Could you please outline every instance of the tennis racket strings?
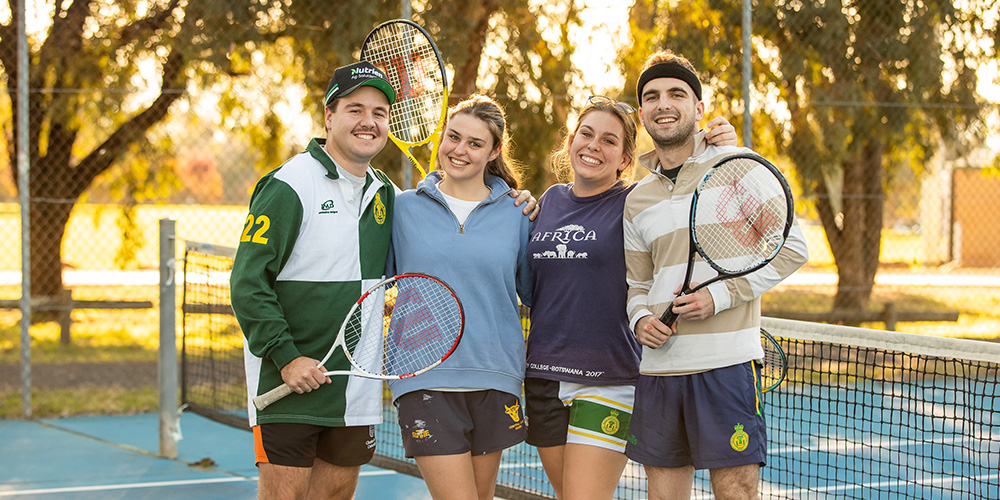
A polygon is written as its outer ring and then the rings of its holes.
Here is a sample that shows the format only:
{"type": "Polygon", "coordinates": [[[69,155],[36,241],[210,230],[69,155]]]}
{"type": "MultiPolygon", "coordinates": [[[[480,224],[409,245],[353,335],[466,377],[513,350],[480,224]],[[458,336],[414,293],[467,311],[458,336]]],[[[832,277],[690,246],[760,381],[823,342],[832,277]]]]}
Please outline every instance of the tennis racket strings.
{"type": "Polygon", "coordinates": [[[790,215],[790,204],[782,181],[765,166],[751,158],[737,157],[727,161],[726,165],[714,169],[703,179],[692,219],[692,236],[699,252],[717,270],[731,274],[751,269],[763,262],[773,258],[782,246],[786,235],[786,225],[790,215]]]}
{"type": "Polygon", "coordinates": [[[456,346],[463,329],[463,310],[450,289],[439,282],[420,275],[403,275],[387,283],[379,293],[367,293],[348,320],[345,329],[345,344],[358,369],[381,376],[401,377],[425,370],[443,360],[456,346]]]}
{"type": "Polygon", "coordinates": [[[441,68],[437,51],[432,41],[413,23],[394,22],[381,25],[371,33],[363,49],[362,59],[370,61],[384,71],[396,92],[397,97],[390,114],[389,130],[398,140],[412,144],[420,144],[426,141],[436,130],[444,109],[445,89],[444,74],[441,68]]]}

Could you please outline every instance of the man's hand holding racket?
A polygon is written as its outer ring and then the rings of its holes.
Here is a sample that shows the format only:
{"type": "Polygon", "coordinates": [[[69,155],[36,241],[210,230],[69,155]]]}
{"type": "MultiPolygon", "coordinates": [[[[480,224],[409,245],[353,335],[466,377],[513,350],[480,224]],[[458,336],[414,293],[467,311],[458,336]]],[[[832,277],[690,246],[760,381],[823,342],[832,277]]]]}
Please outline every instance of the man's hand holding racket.
{"type": "Polygon", "coordinates": [[[331,383],[330,377],[325,374],[326,370],[318,360],[304,356],[299,356],[281,368],[280,373],[285,384],[294,392],[300,394],[309,392],[320,387],[321,384],[331,383]]]}
{"type": "MultiPolygon", "coordinates": [[[[680,286],[673,292],[679,296],[673,301],[673,311],[687,321],[694,321],[706,319],[715,314],[715,305],[713,297],[707,288],[702,288],[695,292],[685,295],[680,295],[681,288],[680,286]]],[[[648,315],[639,320],[636,325],[637,339],[640,344],[653,348],[660,348],[670,336],[676,333],[676,321],[671,325],[667,325],[654,315],[648,315]]]]}
{"type": "MultiPolygon", "coordinates": [[[[702,288],[690,294],[681,294],[681,288],[680,286],[673,292],[679,296],[673,301],[672,310],[681,318],[687,321],[694,321],[707,319],[715,314],[715,302],[708,288],[702,288]]],[[[676,333],[676,322],[671,326],[673,332],[676,333]]],[[[697,288],[697,282],[691,285],[697,288]]]]}

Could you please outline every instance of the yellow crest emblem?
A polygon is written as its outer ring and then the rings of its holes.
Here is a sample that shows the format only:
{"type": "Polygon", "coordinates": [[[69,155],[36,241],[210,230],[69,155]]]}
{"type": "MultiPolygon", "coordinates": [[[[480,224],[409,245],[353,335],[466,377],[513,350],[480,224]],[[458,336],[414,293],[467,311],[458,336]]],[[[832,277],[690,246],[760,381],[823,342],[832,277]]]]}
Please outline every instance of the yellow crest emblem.
{"type": "Polygon", "coordinates": [[[376,193],[374,201],[374,217],[376,222],[380,225],[384,224],[386,217],[386,208],[380,197],[380,193],[376,193]]]}
{"type": "Polygon", "coordinates": [[[412,431],[411,435],[415,439],[421,439],[430,437],[430,432],[426,429],[420,428],[412,431]]]}
{"type": "Polygon", "coordinates": [[[733,449],[740,452],[745,450],[749,444],[749,435],[743,430],[744,426],[742,424],[738,424],[734,427],[735,431],[730,438],[730,444],[733,449]]]}
{"type": "Polygon", "coordinates": [[[603,420],[601,424],[601,428],[603,432],[609,435],[615,435],[619,431],[620,427],[620,421],[616,416],[612,415],[607,417],[603,420]]]}
{"type": "Polygon", "coordinates": [[[518,403],[516,403],[512,406],[505,405],[505,413],[511,418],[513,422],[520,422],[520,415],[519,413],[520,407],[518,403]]]}

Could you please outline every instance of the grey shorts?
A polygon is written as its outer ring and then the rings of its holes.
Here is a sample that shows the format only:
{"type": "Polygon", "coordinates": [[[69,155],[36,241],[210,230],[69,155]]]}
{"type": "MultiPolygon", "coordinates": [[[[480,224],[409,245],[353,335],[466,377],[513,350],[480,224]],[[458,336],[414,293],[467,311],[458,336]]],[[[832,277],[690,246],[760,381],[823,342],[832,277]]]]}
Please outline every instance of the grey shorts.
{"type": "Polygon", "coordinates": [[[483,455],[506,449],[525,440],[526,431],[520,399],[514,395],[494,390],[486,390],[467,392],[452,392],[428,390],[421,390],[405,394],[394,401],[397,408],[404,449],[408,458],[427,456],[460,454],[470,452],[474,455],[483,455]]]}

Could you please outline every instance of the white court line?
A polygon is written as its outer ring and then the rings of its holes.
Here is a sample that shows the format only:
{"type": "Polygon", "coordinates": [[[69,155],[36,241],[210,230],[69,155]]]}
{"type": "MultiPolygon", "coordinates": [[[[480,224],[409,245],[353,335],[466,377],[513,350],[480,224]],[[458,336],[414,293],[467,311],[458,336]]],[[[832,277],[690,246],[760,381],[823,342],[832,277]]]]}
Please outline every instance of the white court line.
{"type": "Polygon", "coordinates": [[[925,479],[883,481],[853,485],[820,486],[809,489],[804,488],[790,489],[772,489],[764,494],[799,495],[818,492],[829,493],[843,493],[848,491],[857,490],[865,491],[871,489],[893,487],[905,485],[931,486],[936,485],[941,486],[968,483],[973,481],[996,480],[1000,475],[995,474],[970,477],[944,476],[925,479]]]}
{"type": "Polygon", "coordinates": [[[767,450],[768,455],[776,455],[806,452],[839,453],[844,454],[855,452],[859,449],[888,450],[932,444],[960,444],[968,441],[991,442],[997,438],[992,437],[988,440],[980,439],[967,439],[966,435],[956,437],[945,437],[923,440],[905,440],[867,441],[861,442],[844,438],[843,440],[831,438],[826,440],[829,444],[814,444],[798,446],[792,445],[779,448],[771,448],[767,450]]]}
{"type": "Polygon", "coordinates": [[[0,491],[0,497],[20,495],[31,495],[75,492],[98,491],[103,491],[138,488],[152,488],[168,486],[176,486],[223,483],[246,481],[256,481],[258,478],[234,477],[225,477],[223,478],[217,478],[197,480],[170,481],[103,485],[56,488],[27,490],[0,491]]]}
{"type": "MultiPolygon", "coordinates": [[[[225,477],[207,479],[136,483],[72,487],[26,490],[0,491],[0,497],[5,497],[25,495],[36,495],[60,493],[119,490],[124,489],[153,488],[176,486],[198,485],[250,481],[257,481],[258,477],[225,477]]],[[[372,476],[392,474],[398,473],[390,470],[360,472],[360,476],[372,476]]]]}

